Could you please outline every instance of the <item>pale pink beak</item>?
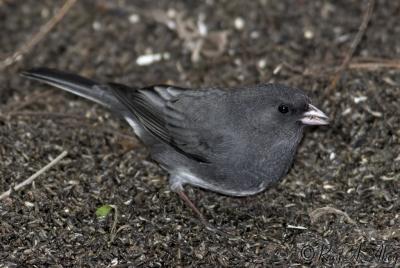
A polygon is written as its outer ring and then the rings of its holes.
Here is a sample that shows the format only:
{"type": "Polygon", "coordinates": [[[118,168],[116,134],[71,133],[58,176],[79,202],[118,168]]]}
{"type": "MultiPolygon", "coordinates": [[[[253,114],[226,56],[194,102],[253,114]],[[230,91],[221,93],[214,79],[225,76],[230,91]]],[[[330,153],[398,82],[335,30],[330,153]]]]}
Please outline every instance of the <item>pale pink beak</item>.
{"type": "Polygon", "coordinates": [[[308,125],[325,125],[329,124],[328,118],[327,115],[313,105],[309,104],[309,110],[304,113],[302,118],[300,120],[303,124],[308,125]]]}

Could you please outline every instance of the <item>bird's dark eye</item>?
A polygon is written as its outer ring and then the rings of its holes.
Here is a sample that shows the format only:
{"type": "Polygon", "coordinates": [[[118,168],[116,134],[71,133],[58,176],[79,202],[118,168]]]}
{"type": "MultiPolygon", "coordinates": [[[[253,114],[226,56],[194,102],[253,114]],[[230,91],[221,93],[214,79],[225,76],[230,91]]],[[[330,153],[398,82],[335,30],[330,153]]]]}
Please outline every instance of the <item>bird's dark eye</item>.
{"type": "Polygon", "coordinates": [[[287,105],[283,104],[281,104],[280,106],[279,104],[278,110],[279,112],[284,114],[289,112],[289,107],[287,105]]]}

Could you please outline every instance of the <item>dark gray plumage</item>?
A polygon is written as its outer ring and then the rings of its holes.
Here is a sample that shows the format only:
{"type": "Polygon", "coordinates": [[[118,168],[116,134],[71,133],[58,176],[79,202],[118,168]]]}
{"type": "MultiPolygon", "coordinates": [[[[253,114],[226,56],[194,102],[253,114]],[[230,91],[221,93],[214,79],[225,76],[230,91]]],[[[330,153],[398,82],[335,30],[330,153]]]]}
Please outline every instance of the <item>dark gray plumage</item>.
{"type": "Polygon", "coordinates": [[[45,68],[38,68],[24,72],[23,76],[44,82],[104,105],[127,120],[137,135],[149,149],[153,159],[170,173],[170,187],[178,193],[198,213],[198,211],[183,192],[183,184],[189,184],[224,194],[235,196],[243,196],[257,193],[267,188],[285,175],[291,166],[297,147],[302,137],[304,125],[318,125],[327,124],[327,116],[312,105],[310,100],[302,90],[274,84],[267,84],[226,90],[215,88],[200,90],[185,89],[172,86],[163,85],[137,89],[114,83],[101,84],[76,75],[45,68]]]}

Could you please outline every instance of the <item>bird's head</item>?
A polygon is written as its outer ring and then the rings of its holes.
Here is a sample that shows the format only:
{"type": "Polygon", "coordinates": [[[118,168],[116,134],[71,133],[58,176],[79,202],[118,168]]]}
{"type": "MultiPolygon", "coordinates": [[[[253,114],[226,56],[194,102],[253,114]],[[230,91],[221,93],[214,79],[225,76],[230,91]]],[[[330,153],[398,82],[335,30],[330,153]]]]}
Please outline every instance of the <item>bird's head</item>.
{"type": "Polygon", "coordinates": [[[311,103],[311,99],[302,90],[281,85],[273,84],[261,85],[262,90],[258,91],[262,94],[256,96],[260,99],[256,101],[258,108],[255,108],[262,114],[258,118],[260,124],[260,128],[264,128],[265,132],[270,132],[275,133],[280,136],[292,133],[296,133],[305,126],[312,125],[325,125],[329,124],[328,117],[320,110],[311,103]]]}
{"type": "Polygon", "coordinates": [[[329,121],[328,116],[323,112],[312,104],[310,99],[302,92],[298,91],[289,97],[287,94],[285,98],[278,97],[275,101],[276,116],[280,118],[282,121],[296,123],[302,126],[313,125],[328,125],[329,121]]]}

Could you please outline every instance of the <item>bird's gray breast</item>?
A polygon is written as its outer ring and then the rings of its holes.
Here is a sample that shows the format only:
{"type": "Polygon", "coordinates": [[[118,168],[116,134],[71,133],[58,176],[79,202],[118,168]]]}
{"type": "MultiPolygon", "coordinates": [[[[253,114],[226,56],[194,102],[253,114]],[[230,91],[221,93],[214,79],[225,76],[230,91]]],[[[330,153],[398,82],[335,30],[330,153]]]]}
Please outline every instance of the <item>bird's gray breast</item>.
{"type": "Polygon", "coordinates": [[[234,151],[229,160],[228,158],[216,164],[215,176],[217,184],[226,189],[226,195],[230,192],[238,192],[248,193],[243,195],[255,194],[278,182],[288,171],[293,161],[296,150],[302,136],[301,131],[289,139],[274,141],[271,143],[259,143],[255,142],[247,145],[247,148],[234,151]]]}

